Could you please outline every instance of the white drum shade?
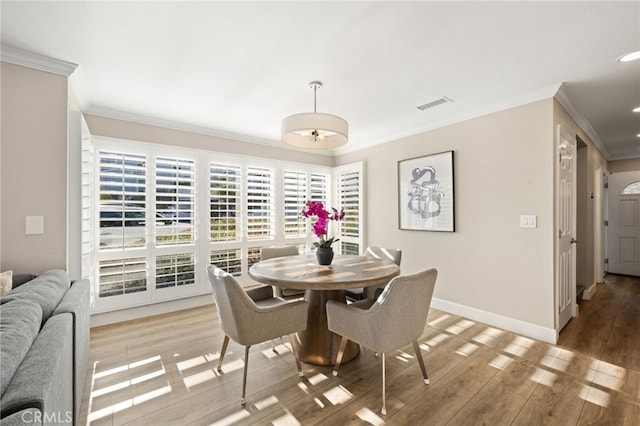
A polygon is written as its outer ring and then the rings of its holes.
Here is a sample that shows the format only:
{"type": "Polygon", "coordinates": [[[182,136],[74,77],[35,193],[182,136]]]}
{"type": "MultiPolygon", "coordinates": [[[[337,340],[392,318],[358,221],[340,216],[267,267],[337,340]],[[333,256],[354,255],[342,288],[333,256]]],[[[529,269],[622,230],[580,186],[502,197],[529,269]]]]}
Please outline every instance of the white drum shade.
{"type": "Polygon", "coordinates": [[[282,141],[289,145],[300,148],[311,149],[331,149],[346,145],[348,138],[348,123],[343,119],[337,116],[329,114],[312,112],[314,113],[302,113],[289,116],[282,120],[281,129],[282,141]]]}

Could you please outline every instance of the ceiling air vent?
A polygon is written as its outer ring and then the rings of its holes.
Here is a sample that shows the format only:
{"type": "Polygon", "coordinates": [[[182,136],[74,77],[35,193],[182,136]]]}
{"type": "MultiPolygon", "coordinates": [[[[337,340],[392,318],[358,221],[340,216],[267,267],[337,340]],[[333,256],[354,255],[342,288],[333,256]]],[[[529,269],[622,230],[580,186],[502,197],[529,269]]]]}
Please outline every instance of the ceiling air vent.
{"type": "Polygon", "coordinates": [[[427,109],[435,107],[444,103],[451,102],[453,102],[453,100],[445,96],[445,97],[440,98],[422,105],[417,107],[419,109],[423,111],[427,109]]]}

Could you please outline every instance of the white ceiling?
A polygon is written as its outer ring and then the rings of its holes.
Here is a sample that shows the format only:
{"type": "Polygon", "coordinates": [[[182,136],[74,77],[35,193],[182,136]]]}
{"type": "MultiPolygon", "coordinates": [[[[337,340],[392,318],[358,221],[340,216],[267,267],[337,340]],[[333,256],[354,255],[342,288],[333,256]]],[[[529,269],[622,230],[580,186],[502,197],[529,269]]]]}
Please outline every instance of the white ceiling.
{"type": "Polygon", "coordinates": [[[640,62],[616,63],[619,56],[640,48],[640,1],[606,2],[353,2],[113,2],[23,2],[1,1],[2,45],[78,64],[74,81],[85,112],[183,128],[283,147],[279,140],[280,122],[286,115],[313,110],[313,93],[307,83],[319,79],[325,84],[318,92],[318,111],[340,115],[350,123],[350,142],[342,153],[497,110],[552,96],[562,83],[562,97],[595,141],[602,144],[607,159],[640,158],[640,114],[630,111],[640,105],[640,62]],[[423,112],[416,107],[445,96],[454,101],[423,112]]]}

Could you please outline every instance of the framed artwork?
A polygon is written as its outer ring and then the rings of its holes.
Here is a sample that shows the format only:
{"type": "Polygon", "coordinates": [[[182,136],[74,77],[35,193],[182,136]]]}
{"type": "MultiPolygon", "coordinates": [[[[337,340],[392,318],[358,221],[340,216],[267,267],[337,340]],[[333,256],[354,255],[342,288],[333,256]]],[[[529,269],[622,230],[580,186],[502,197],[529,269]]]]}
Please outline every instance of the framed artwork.
{"type": "Polygon", "coordinates": [[[398,166],[399,230],[414,230],[454,232],[454,183],[453,150],[440,153],[399,161],[398,166]]]}

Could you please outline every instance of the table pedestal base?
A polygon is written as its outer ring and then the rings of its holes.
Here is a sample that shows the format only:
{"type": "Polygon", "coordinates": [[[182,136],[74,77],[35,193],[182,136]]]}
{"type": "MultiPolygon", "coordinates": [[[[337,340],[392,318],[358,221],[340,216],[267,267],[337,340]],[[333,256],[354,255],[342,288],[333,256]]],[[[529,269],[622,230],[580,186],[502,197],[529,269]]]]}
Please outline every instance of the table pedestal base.
{"type": "MultiPolygon", "coordinates": [[[[299,355],[301,361],[310,364],[323,366],[334,365],[336,357],[338,352],[341,336],[329,331],[327,326],[326,305],[327,301],[332,300],[338,301],[342,303],[346,303],[345,293],[344,290],[307,290],[305,293],[305,298],[309,304],[308,312],[307,329],[299,334],[300,340],[299,355]]],[[[351,341],[348,341],[344,354],[342,362],[350,361],[358,355],[360,350],[359,345],[351,341]]]]}

